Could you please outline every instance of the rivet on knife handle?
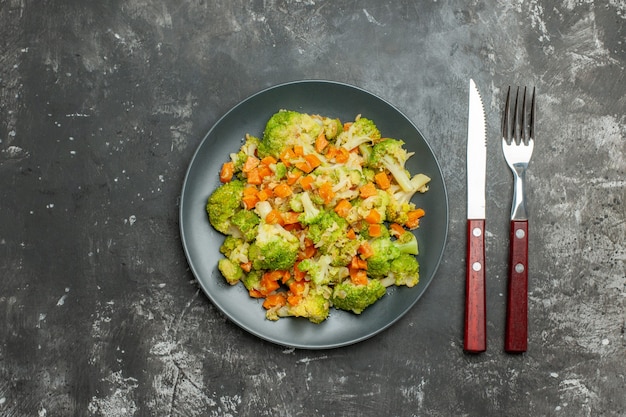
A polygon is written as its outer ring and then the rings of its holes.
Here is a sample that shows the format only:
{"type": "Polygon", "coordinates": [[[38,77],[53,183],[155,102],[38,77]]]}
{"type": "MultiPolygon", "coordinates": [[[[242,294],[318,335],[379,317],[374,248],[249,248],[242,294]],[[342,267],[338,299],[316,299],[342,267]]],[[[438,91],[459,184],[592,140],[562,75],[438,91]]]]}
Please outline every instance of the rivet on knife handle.
{"type": "Polygon", "coordinates": [[[524,220],[511,220],[510,239],[510,251],[509,274],[507,302],[506,327],[505,338],[505,351],[513,353],[519,353],[527,351],[527,328],[528,302],[527,298],[528,288],[528,222],[524,220]]]}
{"type": "Polygon", "coordinates": [[[477,353],[486,351],[486,303],[485,272],[485,242],[484,238],[485,228],[485,220],[469,219],[467,223],[467,261],[466,284],[465,317],[464,346],[464,350],[468,352],[477,353]]]}

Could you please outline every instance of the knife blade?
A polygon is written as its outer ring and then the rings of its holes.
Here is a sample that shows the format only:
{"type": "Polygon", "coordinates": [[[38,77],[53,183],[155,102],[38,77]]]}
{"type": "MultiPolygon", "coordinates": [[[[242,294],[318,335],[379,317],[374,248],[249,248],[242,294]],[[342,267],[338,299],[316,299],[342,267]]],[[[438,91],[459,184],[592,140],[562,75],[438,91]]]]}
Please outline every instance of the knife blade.
{"type": "Polygon", "coordinates": [[[479,91],[475,82],[470,78],[467,153],[467,242],[466,275],[465,321],[464,336],[464,351],[478,353],[486,351],[486,298],[485,275],[485,216],[486,150],[486,125],[484,107],[479,91]]]}

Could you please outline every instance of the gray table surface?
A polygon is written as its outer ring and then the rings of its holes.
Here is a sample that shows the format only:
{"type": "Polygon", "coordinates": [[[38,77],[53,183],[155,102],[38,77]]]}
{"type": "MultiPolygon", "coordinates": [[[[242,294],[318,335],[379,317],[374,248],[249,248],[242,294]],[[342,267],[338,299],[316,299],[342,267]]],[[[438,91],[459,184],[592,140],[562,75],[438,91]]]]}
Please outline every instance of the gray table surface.
{"type": "Polygon", "coordinates": [[[102,2],[9,0],[0,2],[0,416],[626,416],[626,278],[626,212],[625,205],[626,165],[626,4],[623,0],[345,1],[300,0],[234,1],[108,1],[102,2]],[[286,348],[260,340],[228,321],[201,291],[187,265],[178,230],[178,203],[185,171],[198,144],[211,126],[237,102],[266,87],[299,79],[327,79],[359,86],[394,104],[421,129],[441,163],[450,196],[449,242],[437,275],[423,297],[399,322],[375,337],[348,347],[315,351],[286,348]],[[538,115],[536,148],[528,174],[530,207],[529,349],[524,355],[506,355],[503,345],[511,176],[499,149],[500,116],[506,88],[509,84],[536,86],[538,115]],[[462,349],[465,251],[465,153],[468,78],[475,79],[485,98],[488,129],[487,254],[488,352],[468,356],[462,349]]]}

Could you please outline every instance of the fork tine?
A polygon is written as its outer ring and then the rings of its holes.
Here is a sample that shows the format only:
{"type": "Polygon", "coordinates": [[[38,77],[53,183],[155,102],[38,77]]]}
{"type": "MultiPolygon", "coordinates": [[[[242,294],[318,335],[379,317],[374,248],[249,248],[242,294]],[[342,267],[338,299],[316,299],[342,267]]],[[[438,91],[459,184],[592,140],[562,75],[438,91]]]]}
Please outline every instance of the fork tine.
{"type": "Polygon", "coordinates": [[[509,85],[507,92],[502,120],[502,137],[510,144],[510,128],[509,124],[510,110],[510,98],[511,88],[509,85]]]}
{"type": "Polygon", "coordinates": [[[521,111],[520,130],[520,139],[519,144],[527,144],[527,140],[526,129],[527,125],[526,123],[527,119],[526,92],[527,88],[524,87],[523,91],[521,111]]]}
{"type": "Polygon", "coordinates": [[[519,144],[519,130],[518,126],[519,122],[519,87],[518,85],[516,92],[514,108],[513,112],[512,131],[512,143],[519,144]]]}
{"type": "Polygon", "coordinates": [[[531,102],[530,122],[529,129],[529,141],[530,141],[534,140],[535,134],[534,136],[535,114],[535,87],[533,87],[531,102]]]}

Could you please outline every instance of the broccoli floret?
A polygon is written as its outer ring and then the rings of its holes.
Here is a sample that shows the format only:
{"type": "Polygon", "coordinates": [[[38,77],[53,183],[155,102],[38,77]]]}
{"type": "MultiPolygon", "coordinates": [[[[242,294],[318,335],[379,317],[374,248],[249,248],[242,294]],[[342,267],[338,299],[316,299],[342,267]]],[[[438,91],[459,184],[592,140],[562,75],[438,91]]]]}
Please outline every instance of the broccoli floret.
{"type": "MultiPolygon", "coordinates": [[[[304,211],[304,207],[302,201],[302,197],[304,193],[298,193],[292,195],[288,203],[291,210],[298,213],[302,213],[304,211]]],[[[313,217],[315,217],[315,215],[313,212],[313,217]]],[[[310,197],[309,200],[310,202],[310,197]]]]}
{"type": "Polygon", "coordinates": [[[400,187],[405,191],[413,191],[415,188],[411,181],[410,174],[404,167],[407,160],[412,154],[408,153],[403,147],[404,141],[393,139],[386,139],[373,146],[368,162],[369,166],[376,169],[387,169],[392,175],[400,187]]]}
{"type": "Polygon", "coordinates": [[[251,271],[244,275],[244,276],[241,280],[244,285],[248,291],[255,290],[260,290],[260,284],[262,276],[262,271],[252,270],[251,271]]]}
{"type": "Polygon", "coordinates": [[[358,212],[361,217],[364,218],[366,217],[371,209],[376,209],[381,215],[381,221],[385,221],[387,213],[387,208],[390,202],[390,194],[383,190],[377,189],[377,194],[366,198],[362,201],[358,208],[358,212]]]}
{"type": "Polygon", "coordinates": [[[339,134],[337,141],[343,148],[351,150],[365,143],[372,143],[382,137],[380,132],[372,120],[362,117],[357,119],[354,123],[352,123],[348,129],[339,134]]]}
{"type": "Polygon", "coordinates": [[[405,285],[408,287],[413,287],[419,282],[419,264],[415,257],[406,253],[402,253],[399,257],[393,260],[390,265],[390,271],[388,276],[394,279],[396,285],[405,285]]]}
{"type": "Polygon", "coordinates": [[[248,255],[254,269],[259,270],[267,269],[276,270],[288,270],[293,266],[296,260],[299,249],[299,239],[279,225],[262,223],[258,227],[258,233],[256,238],[249,248],[248,255]]]}
{"type": "Polygon", "coordinates": [[[278,158],[285,149],[298,145],[303,146],[310,154],[314,149],[313,145],[318,135],[322,132],[323,126],[322,121],[309,115],[293,111],[287,111],[283,110],[276,113],[268,120],[264,131],[263,138],[258,147],[258,157],[272,156],[278,158]]]}
{"type": "Polygon", "coordinates": [[[336,196],[337,200],[345,198],[345,199],[352,200],[358,196],[358,191],[357,187],[361,185],[362,175],[360,169],[355,168],[344,165],[332,165],[330,166],[320,167],[317,171],[324,180],[330,180],[333,185],[333,190],[336,190],[336,196]]]}
{"type": "Polygon", "coordinates": [[[373,251],[373,255],[367,259],[367,272],[369,276],[376,278],[382,278],[388,275],[390,268],[390,264],[392,260],[398,257],[401,253],[394,243],[394,242],[387,238],[380,237],[374,239],[370,242],[373,251]]]}
{"type": "Polygon", "coordinates": [[[248,262],[248,256],[249,244],[243,239],[234,237],[229,235],[225,239],[223,243],[220,247],[220,252],[226,256],[230,260],[239,264],[243,263],[248,262]]]}
{"type": "Polygon", "coordinates": [[[232,218],[232,224],[237,227],[243,236],[246,241],[252,241],[255,237],[257,233],[257,227],[260,222],[260,218],[252,211],[246,210],[239,210],[232,218]]]}
{"type": "Polygon", "coordinates": [[[348,224],[346,220],[333,211],[322,211],[322,214],[316,222],[308,226],[306,234],[313,242],[316,247],[320,249],[323,253],[327,253],[336,242],[345,237],[347,230],[348,224]]]}
{"type": "Polygon", "coordinates": [[[308,292],[304,295],[302,297],[296,305],[288,304],[277,310],[276,314],[280,317],[302,317],[307,318],[312,322],[317,324],[322,322],[329,316],[330,303],[328,299],[319,291],[315,288],[310,288],[308,292]]]}
{"type": "Polygon", "coordinates": [[[355,229],[359,231],[359,234],[361,238],[368,240],[376,238],[383,238],[387,239],[391,236],[388,228],[383,224],[380,225],[381,231],[380,235],[376,236],[370,236],[369,231],[369,225],[366,221],[362,221],[357,224],[355,229]]]}
{"type": "Polygon", "coordinates": [[[328,140],[334,140],[339,133],[343,131],[343,125],[338,118],[334,119],[326,117],[323,117],[322,119],[324,130],[325,135],[328,140]]]}
{"type": "Polygon", "coordinates": [[[367,272],[369,276],[376,278],[382,278],[388,275],[390,271],[392,262],[402,254],[417,255],[418,249],[417,240],[413,234],[408,232],[401,235],[400,239],[394,240],[384,237],[380,237],[372,240],[370,244],[374,253],[371,257],[367,258],[367,263],[368,267],[367,272]]]}
{"type": "Polygon", "coordinates": [[[377,172],[373,169],[367,167],[363,167],[362,170],[362,176],[363,182],[364,184],[368,182],[374,182],[374,177],[377,172]]]}
{"type": "Polygon", "coordinates": [[[349,275],[347,268],[338,267],[332,265],[333,257],[329,255],[323,255],[316,259],[305,259],[300,262],[297,267],[301,272],[307,272],[312,282],[318,285],[327,285],[333,282],[337,282],[349,275]]]}
{"type": "Polygon", "coordinates": [[[386,292],[386,287],[378,280],[374,279],[368,281],[367,285],[359,285],[353,284],[349,279],[335,286],[333,292],[331,299],[334,306],[339,309],[351,311],[360,315],[362,311],[382,297],[386,292]]]}
{"type": "Polygon", "coordinates": [[[287,173],[287,169],[284,163],[282,162],[278,162],[277,164],[276,162],[275,175],[275,179],[277,180],[281,180],[287,173]]]}
{"type": "Polygon", "coordinates": [[[392,196],[386,209],[386,217],[387,221],[396,223],[401,224],[405,224],[409,219],[408,214],[410,211],[415,209],[415,205],[413,203],[407,202],[400,203],[392,196]]]}
{"type": "Polygon", "coordinates": [[[299,202],[302,206],[303,212],[298,218],[299,222],[305,225],[311,224],[319,221],[323,213],[320,209],[317,208],[311,199],[309,193],[305,191],[300,193],[299,202]]]}
{"type": "Polygon", "coordinates": [[[234,285],[239,282],[238,281],[244,277],[244,273],[240,265],[234,262],[227,258],[221,258],[218,262],[218,268],[226,280],[229,284],[234,285]]]}
{"type": "Polygon", "coordinates": [[[326,253],[332,257],[331,265],[334,266],[344,267],[349,265],[353,257],[357,255],[358,249],[361,243],[361,241],[357,239],[350,239],[345,235],[326,250],[326,253]]]}
{"type": "Polygon", "coordinates": [[[412,255],[418,255],[419,252],[418,247],[418,243],[416,238],[414,234],[409,232],[405,232],[397,240],[393,241],[394,245],[400,250],[400,252],[412,255]]]}
{"type": "Polygon", "coordinates": [[[231,235],[237,234],[237,230],[232,223],[232,218],[238,211],[242,210],[241,205],[242,195],[243,197],[244,182],[237,180],[233,180],[218,187],[211,195],[208,199],[206,210],[208,214],[211,225],[218,231],[224,234],[231,235]]]}
{"type": "Polygon", "coordinates": [[[242,245],[245,241],[240,238],[236,238],[228,234],[225,238],[220,248],[220,252],[227,257],[231,257],[230,256],[235,249],[242,245]]]}

